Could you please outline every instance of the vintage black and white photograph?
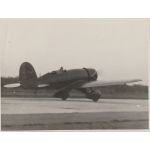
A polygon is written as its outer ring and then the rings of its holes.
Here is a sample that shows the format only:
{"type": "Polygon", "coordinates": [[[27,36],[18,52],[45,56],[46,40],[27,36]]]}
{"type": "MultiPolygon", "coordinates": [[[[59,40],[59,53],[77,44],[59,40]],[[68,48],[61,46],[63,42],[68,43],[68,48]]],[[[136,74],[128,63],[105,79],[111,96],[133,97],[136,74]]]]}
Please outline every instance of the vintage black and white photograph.
{"type": "Polygon", "coordinates": [[[66,18],[49,19],[0,19],[0,38],[1,60],[1,131],[18,131],[39,130],[58,131],[71,130],[75,131],[84,130],[95,130],[99,131],[116,130],[125,130],[149,129],[148,86],[148,56],[149,34],[149,19],[104,19],[96,18],[90,19],[66,18]]]}

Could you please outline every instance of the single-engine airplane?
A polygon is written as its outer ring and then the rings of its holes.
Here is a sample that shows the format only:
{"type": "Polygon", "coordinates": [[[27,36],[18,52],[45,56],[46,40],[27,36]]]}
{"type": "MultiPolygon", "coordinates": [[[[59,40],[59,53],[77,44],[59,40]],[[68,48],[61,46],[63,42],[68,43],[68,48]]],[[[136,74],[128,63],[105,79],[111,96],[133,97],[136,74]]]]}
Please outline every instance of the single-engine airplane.
{"type": "Polygon", "coordinates": [[[49,73],[47,73],[42,76],[38,78],[36,73],[32,65],[28,62],[25,62],[21,64],[19,72],[19,83],[16,83],[4,85],[4,87],[10,88],[19,87],[26,89],[33,89],[46,88],[57,89],[57,93],[54,93],[54,97],[61,98],[62,100],[66,100],[69,96],[69,94],[72,89],[76,89],[79,90],[85,94],[87,98],[92,99],[96,103],[101,96],[101,91],[95,88],[97,87],[113,85],[122,85],[128,83],[137,82],[142,80],[138,79],[131,80],[111,81],[99,81],[97,80],[98,76],[97,72],[95,69],[89,68],[76,69],[66,70],[61,67],[60,70],[53,71],[49,73]]]}

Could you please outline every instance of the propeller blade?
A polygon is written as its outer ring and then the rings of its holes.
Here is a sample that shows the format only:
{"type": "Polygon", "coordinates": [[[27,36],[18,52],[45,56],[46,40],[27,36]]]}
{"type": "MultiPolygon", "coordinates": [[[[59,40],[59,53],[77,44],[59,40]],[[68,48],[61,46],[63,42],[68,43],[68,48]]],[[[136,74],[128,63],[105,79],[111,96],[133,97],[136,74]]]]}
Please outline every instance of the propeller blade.
{"type": "Polygon", "coordinates": [[[102,76],[103,72],[99,69],[98,71],[97,69],[97,72],[98,76],[102,76]]]}

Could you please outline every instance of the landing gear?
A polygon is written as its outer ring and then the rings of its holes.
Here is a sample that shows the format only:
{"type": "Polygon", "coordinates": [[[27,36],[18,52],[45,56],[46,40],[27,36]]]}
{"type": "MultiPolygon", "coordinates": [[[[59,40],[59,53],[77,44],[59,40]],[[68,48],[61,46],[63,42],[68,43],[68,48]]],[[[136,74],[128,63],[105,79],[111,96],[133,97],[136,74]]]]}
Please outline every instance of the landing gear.
{"type": "Polygon", "coordinates": [[[95,102],[98,102],[99,98],[97,99],[93,98],[95,99],[91,99],[95,102]]]}
{"type": "Polygon", "coordinates": [[[55,94],[54,97],[60,98],[64,101],[67,100],[68,96],[69,98],[69,94],[66,92],[59,92],[55,94]]]}
{"type": "Polygon", "coordinates": [[[61,96],[62,100],[65,100],[63,101],[68,100],[66,99],[70,96],[69,95],[68,93],[63,93],[61,96]]]}
{"type": "Polygon", "coordinates": [[[68,96],[65,95],[60,98],[64,101],[66,101],[68,97],[68,96]]]}
{"type": "Polygon", "coordinates": [[[95,92],[93,92],[91,96],[90,95],[91,99],[95,102],[99,102],[98,101],[101,96],[99,93],[95,92]]]}
{"type": "Polygon", "coordinates": [[[101,96],[101,92],[98,90],[90,88],[88,88],[88,90],[87,88],[85,93],[87,96],[87,98],[91,99],[95,102],[99,102],[97,101],[99,100],[101,96]]]}

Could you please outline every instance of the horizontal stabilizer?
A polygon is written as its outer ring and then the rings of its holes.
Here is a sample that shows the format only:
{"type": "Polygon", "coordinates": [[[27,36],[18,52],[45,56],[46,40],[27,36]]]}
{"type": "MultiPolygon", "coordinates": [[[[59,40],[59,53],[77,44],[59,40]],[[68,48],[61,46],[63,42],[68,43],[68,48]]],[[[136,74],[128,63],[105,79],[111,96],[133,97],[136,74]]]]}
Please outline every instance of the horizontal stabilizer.
{"type": "Polygon", "coordinates": [[[20,83],[11,83],[13,84],[8,84],[4,85],[4,87],[9,88],[11,88],[20,87],[20,83]]]}

